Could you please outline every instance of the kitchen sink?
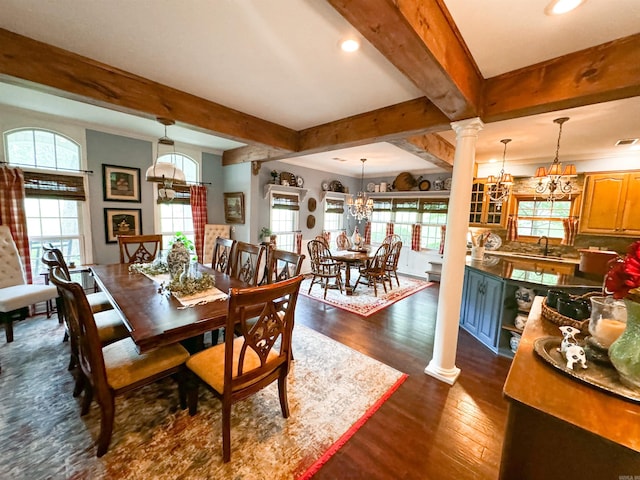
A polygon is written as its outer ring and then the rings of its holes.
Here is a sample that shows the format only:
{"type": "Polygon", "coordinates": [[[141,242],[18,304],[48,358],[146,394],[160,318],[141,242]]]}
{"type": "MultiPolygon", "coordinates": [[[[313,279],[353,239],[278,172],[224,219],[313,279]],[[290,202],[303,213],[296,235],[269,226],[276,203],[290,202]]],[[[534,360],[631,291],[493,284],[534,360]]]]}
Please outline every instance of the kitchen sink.
{"type": "Polygon", "coordinates": [[[544,261],[576,264],[580,262],[576,259],[565,257],[546,255],[533,253],[519,252],[486,251],[486,253],[504,257],[519,258],[525,260],[529,260],[544,261]]]}

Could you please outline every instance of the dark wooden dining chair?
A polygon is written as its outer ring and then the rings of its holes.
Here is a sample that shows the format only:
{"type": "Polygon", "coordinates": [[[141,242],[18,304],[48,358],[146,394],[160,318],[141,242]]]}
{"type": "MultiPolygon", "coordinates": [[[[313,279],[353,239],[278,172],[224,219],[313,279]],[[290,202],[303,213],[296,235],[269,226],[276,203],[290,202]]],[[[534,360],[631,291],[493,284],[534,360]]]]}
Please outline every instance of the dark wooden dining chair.
{"type": "Polygon", "coordinates": [[[107,452],[111,439],[115,413],[115,396],[144,386],[171,375],[178,381],[181,408],[186,408],[186,392],[184,384],[184,364],[190,354],[179,344],[160,347],[140,355],[133,340],[129,337],[115,342],[103,347],[95,320],[81,285],[68,280],[60,267],[54,267],[51,273],[51,279],[60,290],[64,298],[69,320],[78,334],[78,345],[80,372],[84,379],[85,384],[81,415],[88,413],[94,394],[101,410],[101,421],[97,452],[99,458],[107,452]]]}
{"type": "Polygon", "coordinates": [[[310,240],[307,245],[311,266],[312,277],[308,293],[310,294],[314,284],[319,283],[324,284],[324,298],[326,299],[327,292],[329,285],[329,280],[334,279],[342,294],[342,286],[341,263],[334,260],[326,243],[319,240],[310,240]]]}
{"type": "Polygon", "coordinates": [[[233,404],[248,397],[277,380],[282,417],[288,418],[287,378],[291,361],[291,344],[296,304],[300,286],[303,277],[301,275],[283,281],[244,289],[230,289],[226,329],[231,332],[237,324],[241,332],[239,337],[227,336],[224,344],[217,345],[191,356],[185,365],[202,381],[195,383],[188,393],[190,415],[196,415],[198,398],[198,383],[204,383],[222,403],[223,462],[229,462],[231,457],[231,409],[233,404]],[[259,312],[257,320],[252,317],[255,311],[259,312]]]}
{"type": "Polygon", "coordinates": [[[251,286],[257,285],[264,271],[265,253],[265,246],[261,245],[255,245],[248,243],[237,241],[235,247],[229,272],[230,276],[243,281],[246,285],[251,286]]]}
{"type": "MultiPolygon", "coordinates": [[[[54,266],[60,266],[69,280],[71,277],[70,272],[61,250],[50,245],[43,245],[43,255],[41,261],[48,267],[49,273],[54,266]]],[[[113,306],[107,296],[104,292],[95,292],[87,294],[87,298],[93,313],[97,313],[103,311],[113,309],[113,306]]]]}
{"type": "Polygon", "coordinates": [[[212,262],[211,268],[222,273],[228,274],[230,269],[232,258],[233,260],[234,248],[237,241],[217,236],[213,249],[212,262]]]}
{"type": "Polygon", "coordinates": [[[155,259],[162,249],[162,235],[158,234],[150,235],[117,235],[120,254],[120,263],[132,264],[133,263],[148,263],[155,259]]]}
{"type": "MultiPolygon", "coordinates": [[[[49,274],[52,282],[58,290],[60,301],[58,305],[58,313],[63,315],[65,326],[65,341],[68,337],[70,348],[70,358],[68,368],[69,371],[74,371],[79,365],[79,327],[77,323],[74,319],[69,317],[69,312],[72,307],[68,305],[68,301],[57,282],[61,278],[70,281],[71,279],[63,267],[59,265],[52,265],[49,274]],[[52,277],[53,271],[57,267],[59,270],[56,280],[52,277]]],[[[94,319],[101,345],[104,346],[122,339],[129,337],[129,332],[124,324],[118,311],[112,308],[111,309],[94,312],[94,319]]],[[[77,372],[74,374],[75,380],[75,386],[73,392],[74,397],[80,396],[85,387],[84,376],[77,372]]],[[[89,295],[84,294],[90,309],[89,295]]]]}
{"type": "Polygon", "coordinates": [[[374,256],[359,268],[359,276],[353,288],[354,292],[361,280],[366,279],[369,286],[373,286],[374,290],[374,294],[377,298],[377,282],[381,283],[386,294],[387,291],[385,282],[386,274],[386,265],[387,259],[390,249],[390,245],[386,243],[382,243],[378,248],[374,256]]]}
{"type": "Polygon", "coordinates": [[[299,275],[305,255],[283,250],[275,249],[270,252],[267,279],[267,283],[273,283],[285,280],[299,275]]]}
{"type": "Polygon", "coordinates": [[[389,281],[389,288],[392,289],[392,279],[395,278],[397,283],[398,287],[400,286],[399,279],[397,273],[398,263],[400,256],[403,243],[400,241],[391,244],[385,265],[385,270],[386,274],[385,279],[389,281]]]}

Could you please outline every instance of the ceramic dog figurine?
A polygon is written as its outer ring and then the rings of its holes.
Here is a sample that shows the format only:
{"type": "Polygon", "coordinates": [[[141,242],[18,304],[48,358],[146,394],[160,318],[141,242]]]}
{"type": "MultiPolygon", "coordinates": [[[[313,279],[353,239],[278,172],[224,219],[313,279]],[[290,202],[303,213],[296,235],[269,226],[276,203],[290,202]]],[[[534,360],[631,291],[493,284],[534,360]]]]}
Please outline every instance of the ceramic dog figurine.
{"type": "Polygon", "coordinates": [[[583,348],[577,344],[573,344],[568,346],[564,352],[565,357],[567,361],[567,368],[572,369],[572,371],[575,364],[580,364],[584,370],[585,369],[588,368],[586,364],[586,356],[583,348]]]}
{"type": "Polygon", "coordinates": [[[567,348],[571,345],[577,345],[577,341],[575,337],[580,331],[579,329],[569,326],[563,326],[559,327],[562,333],[563,339],[559,348],[558,351],[564,354],[567,348]]]}

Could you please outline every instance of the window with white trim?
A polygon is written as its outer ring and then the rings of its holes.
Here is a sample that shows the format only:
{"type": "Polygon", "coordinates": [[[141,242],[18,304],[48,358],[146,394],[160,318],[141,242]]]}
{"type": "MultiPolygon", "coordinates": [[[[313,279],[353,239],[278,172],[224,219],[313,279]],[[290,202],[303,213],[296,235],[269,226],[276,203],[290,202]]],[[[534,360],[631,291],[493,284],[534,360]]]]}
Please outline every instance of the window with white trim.
{"type": "Polygon", "coordinates": [[[413,224],[421,224],[421,238],[420,245],[422,249],[438,249],[441,241],[441,227],[447,223],[448,201],[443,199],[393,198],[376,198],[374,202],[374,209],[371,219],[371,242],[375,244],[381,243],[386,236],[387,223],[394,223],[394,233],[400,236],[404,245],[411,245],[413,224]]]}
{"type": "Polygon", "coordinates": [[[338,234],[344,230],[344,199],[332,198],[327,196],[325,199],[325,206],[323,226],[323,231],[331,232],[331,238],[336,238],[338,234]]]}
{"type": "Polygon", "coordinates": [[[374,203],[374,208],[370,219],[371,225],[371,243],[376,244],[382,243],[386,236],[386,229],[387,223],[391,222],[393,217],[392,210],[392,199],[373,199],[374,203]]]}
{"type": "MultiPolygon", "coordinates": [[[[192,212],[190,203],[189,186],[182,186],[174,185],[173,188],[177,192],[175,198],[169,202],[161,201],[158,199],[158,209],[160,232],[163,236],[163,248],[167,250],[176,233],[181,231],[190,241],[195,241],[195,235],[192,212]]],[[[163,155],[158,158],[157,162],[171,163],[184,172],[186,181],[192,183],[199,182],[199,165],[194,159],[187,155],[180,153],[172,153],[163,155]]],[[[158,184],[156,187],[156,198],[158,198],[157,194],[158,184]]]]}
{"type": "Polygon", "coordinates": [[[572,200],[556,200],[553,202],[544,200],[526,199],[518,199],[517,212],[518,236],[530,236],[535,237],[546,236],[550,238],[558,238],[562,239],[564,236],[563,219],[570,217],[572,205],[572,200]]]}
{"type": "Polygon", "coordinates": [[[271,191],[270,202],[270,227],[272,234],[276,235],[276,243],[278,249],[295,252],[295,235],[299,228],[299,195],[296,193],[288,193],[271,191]]]}
{"type": "Polygon", "coordinates": [[[7,163],[25,169],[25,213],[30,246],[31,264],[34,282],[44,269],[41,263],[42,245],[50,243],[61,250],[67,262],[84,263],[86,258],[84,229],[85,214],[84,201],[86,200],[83,174],[68,172],[82,169],[80,144],[65,136],[50,130],[27,128],[5,132],[4,139],[7,163]]]}
{"type": "Polygon", "coordinates": [[[421,223],[421,239],[420,244],[421,248],[438,250],[440,248],[441,238],[442,226],[446,226],[448,211],[448,200],[431,200],[423,199],[420,201],[421,223]]]}

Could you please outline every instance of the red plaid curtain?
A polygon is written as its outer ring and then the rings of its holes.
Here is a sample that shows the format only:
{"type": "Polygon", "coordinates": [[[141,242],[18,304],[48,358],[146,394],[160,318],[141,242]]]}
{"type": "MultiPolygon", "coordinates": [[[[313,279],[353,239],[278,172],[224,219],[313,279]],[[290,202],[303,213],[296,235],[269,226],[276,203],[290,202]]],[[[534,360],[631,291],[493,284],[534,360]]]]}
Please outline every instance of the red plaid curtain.
{"type": "Polygon", "coordinates": [[[573,246],[575,243],[575,237],[577,233],[579,219],[576,217],[570,217],[563,220],[564,237],[560,244],[564,245],[568,245],[573,246]]]}
{"type": "Polygon", "coordinates": [[[204,258],[203,251],[204,231],[207,220],[207,190],[205,186],[197,185],[192,185],[190,188],[190,202],[192,211],[193,223],[195,235],[195,242],[196,254],[200,260],[204,258]]]}
{"type": "Polygon", "coordinates": [[[386,226],[386,236],[389,236],[394,234],[394,224],[392,223],[387,223],[386,226]]]}
{"type": "Polygon", "coordinates": [[[421,224],[415,224],[412,226],[411,249],[414,251],[420,251],[421,224]]]}
{"type": "Polygon", "coordinates": [[[371,244],[371,222],[367,222],[365,225],[364,232],[364,242],[367,246],[371,244]]]}
{"type": "Polygon", "coordinates": [[[295,251],[297,254],[301,254],[302,250],[302,233],[300,232],[296,232],[295,235],[295,251]]]}
{"type": "Polygon", "coordinates": [[[26,217],[24,211],[24,200],[25,196],[24,187],[24,176],[21,169],[2,166],[0,169],[0,224],[9,226],[13,239],[16,244],[24,267],[27,283],[32,283],[32,274],[30,260],[30,252],[28,235],[27,230],[26,217]]]}
{"type": "Polygon", "coordinates": [[[441,238],[439,250],[439,254],[444,254],[445,243],[446,231],[446,227],[447,226],[443,225],[441,227],[441,238]]]}
{"type": "Polygon", "coordinates": [[[507,241],[514,241],[518,240],[517,217],[514,215],[510,215],[507,220],[507,241]]]}

